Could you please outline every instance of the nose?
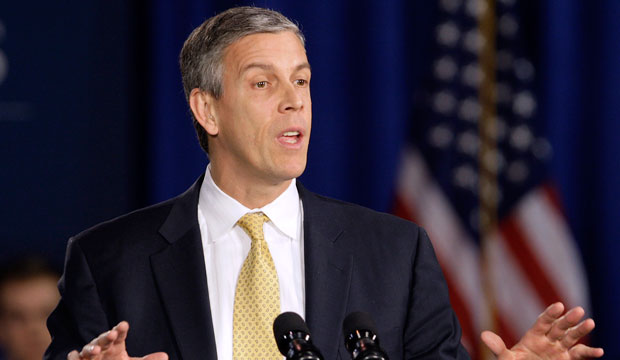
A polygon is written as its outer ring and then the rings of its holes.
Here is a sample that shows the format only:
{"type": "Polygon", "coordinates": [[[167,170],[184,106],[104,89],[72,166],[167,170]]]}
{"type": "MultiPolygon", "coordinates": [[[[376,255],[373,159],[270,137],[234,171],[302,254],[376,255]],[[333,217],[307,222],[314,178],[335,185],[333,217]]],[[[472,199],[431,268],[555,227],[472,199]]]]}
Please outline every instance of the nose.
{"type": "Polygon", "coordinates": [[[298,111],[302,109],[304,105],[304,100],[302,92],[306,90],[297,87],[293,84],[284,84],[282,91],[282,96],[281,101],[279,105],[279,111],[283,113],[293,111],[298,111]]]}

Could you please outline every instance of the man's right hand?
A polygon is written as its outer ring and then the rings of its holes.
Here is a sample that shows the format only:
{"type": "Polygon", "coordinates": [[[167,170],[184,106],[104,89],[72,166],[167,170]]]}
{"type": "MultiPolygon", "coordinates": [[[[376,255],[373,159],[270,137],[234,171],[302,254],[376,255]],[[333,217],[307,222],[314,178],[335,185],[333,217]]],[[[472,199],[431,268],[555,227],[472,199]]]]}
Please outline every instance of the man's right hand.
{"type": "Polygon", "coordinates": [[[129,324],[125,321],[122,321],[112,329],[102,334],[83,347],[81,352],[74,350],[67,355],[67,360],[127,360],[131,359],[154,360],[168,360],[168,355],[163,352],[153,353],[140,358],[129,357],[126,350],[125,342],[129,328],[129,324]]]}

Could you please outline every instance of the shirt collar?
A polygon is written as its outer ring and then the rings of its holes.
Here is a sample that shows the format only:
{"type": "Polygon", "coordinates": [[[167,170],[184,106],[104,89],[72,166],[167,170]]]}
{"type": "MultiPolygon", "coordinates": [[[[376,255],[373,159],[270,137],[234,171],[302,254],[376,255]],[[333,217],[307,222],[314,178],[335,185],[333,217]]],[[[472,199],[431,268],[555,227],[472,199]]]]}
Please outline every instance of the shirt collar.
{"type": "Polygon", "coordinates": [[[277,229],[292,239],[298,238],[298,227],[300,208],[300,201],[298,192],[296,186],[296,179],[293,179],[287,189],[272,202],[259,209],[249,209],[222,191],[214,182],[210,172],[210,163],[205,172],[204,180],[201,187],[198,207],[204,218],[209,236],[208,237],[208,242],[215,242],[234,227],[237,221],[245,214],[249,212],[260,211],[266,214],[277,229]]]}

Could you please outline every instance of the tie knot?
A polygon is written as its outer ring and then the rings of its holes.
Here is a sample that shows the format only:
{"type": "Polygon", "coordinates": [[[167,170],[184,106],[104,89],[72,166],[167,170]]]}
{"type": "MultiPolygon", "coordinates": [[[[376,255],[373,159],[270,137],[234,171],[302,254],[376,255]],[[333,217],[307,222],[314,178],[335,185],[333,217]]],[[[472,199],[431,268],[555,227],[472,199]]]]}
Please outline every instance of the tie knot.
{"type": "Polygon", "coordinates": [[[252,213],[248,213],[243,216],[239,219],[237,223],[250,237],[253,242],[257,240],[261,241],[264,240],[263,225],[266,222],[270,219],[262,212],[254,212],[252,213]]]}

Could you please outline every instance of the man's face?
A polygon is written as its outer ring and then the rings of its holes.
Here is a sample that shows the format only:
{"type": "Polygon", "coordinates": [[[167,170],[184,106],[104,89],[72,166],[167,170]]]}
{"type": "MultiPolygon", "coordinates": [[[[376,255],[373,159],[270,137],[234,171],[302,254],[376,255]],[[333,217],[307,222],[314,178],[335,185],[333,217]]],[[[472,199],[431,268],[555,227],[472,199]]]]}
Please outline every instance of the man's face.
{"type": "Polygon", "coordinates": [[[306,159],[311,127],[311,101],[309,84],[311,73],[304,47],[293,32],[253,34],[242,38],[228,47],[224,56],[223,95],[213,103],[212,112],[217,122],[217,135],[210,139],[210,155],[213,165],[225,181],[251,181],[267,184],[279,184],[301,175],[306,165],[306,159]]]}
{"type": "Polygon", "coordinates": [[[45,350],[50,343],[51,339],[46,327],[46,320],[58,302],[59,296],[56,286],[56,279],[49,275],[30,279],[9,281],[0,290],[0,345],[7,354],[9,360],[28,360],[41,359],[45,350]]]}

